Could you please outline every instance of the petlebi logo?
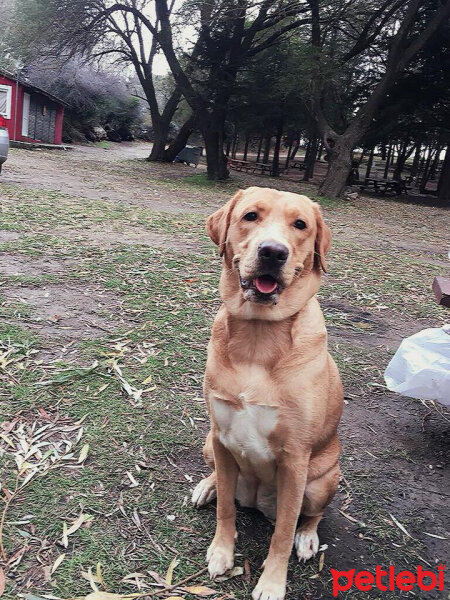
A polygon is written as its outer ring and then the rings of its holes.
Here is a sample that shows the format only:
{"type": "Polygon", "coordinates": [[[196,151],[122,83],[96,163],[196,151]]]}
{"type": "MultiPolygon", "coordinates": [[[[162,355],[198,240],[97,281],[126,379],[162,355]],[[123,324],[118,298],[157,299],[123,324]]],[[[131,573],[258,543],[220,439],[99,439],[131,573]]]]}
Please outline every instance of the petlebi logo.
{"type": "Polygon", "coordinates": [[[445,564],[439,564],[436,571],[426,570],[420,565],[413,570],[407,570],[397,571],[395,566],[390,566],[385,570],[381,566],[377,565],[374,573],[367,570],[357,571],[353,569],[346,571],[342,571],[334,569],[330,570],[333,580],[333,596],[337,597],[340,591],[348,591],[353,587],[361,591],[369,591],[376,588],[382,592],[391,592],[396,590],[405,591],[410,591],[415,588],[423,591],[440,590],[444,590],[444,584],[445,564]]]}

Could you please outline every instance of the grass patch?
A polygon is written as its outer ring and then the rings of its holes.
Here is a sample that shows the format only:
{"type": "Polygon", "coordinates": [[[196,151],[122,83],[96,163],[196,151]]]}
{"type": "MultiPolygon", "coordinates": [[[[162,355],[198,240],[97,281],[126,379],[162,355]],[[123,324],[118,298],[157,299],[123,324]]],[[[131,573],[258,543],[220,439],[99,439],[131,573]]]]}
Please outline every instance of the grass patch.
{"type": "MultiPolygon", "coordinates": [[[[179,557],[175,581],[200,569],[215,526],[214,506],[198,512],[189,507],[190,490],[205,472],[200,450],[208,427],[208,417],[200,394],[211,322],[220,302],[217,290],[221,262],[204,232],[204,216],[192,212],[170,213],[121,202],[73,197],[57,192],[6,185],[1,187],[3,199],[2,228],[24,232],[19,239],[1,244],[0,248],[31,262],[37,257],[77,260],[61,273],[1,278],[6,291],[13,288],[17,297],[0,297],[0,338],[5,348],[15,347],[15,361],[0,365],[0,421],[8,424],[16,416],[35,429],[63,419],[69,428],[82,420],[83,434],[75,450],[89,443],[89,453],[84,463],[33,480],[8,513],[4,539],[10,556],[26,547],[21,560],[8,571],[7,600],[29,590],[65,598],[89,593],[89,583],[81,576],[100,562],[109,591],[131,592],[137,588],[122,578],[135,571],[145,574],[144,582],[152,581],[149,570],[164,575],[173,557],[179,557]],[[71,338],[65,326],[37,318],[36,307],[20,302],[20,287],[43,288],[54,286],[104,291],[104,306],[93,316],[86,307],[86,319],[106,318],[114,310],[118,319],[109,321],[99,337],[71,338]],[[128,243],[128,231],[151,231],[177,240],[177,247],[128,243]],[[64,523],[72,524],[82,511],[93,517],[70,537],[67,549],[61,543],[64,523]],[[92,227],[105,232],[105,245],[94,246],[85,233],[92,227]],[[63,552],[66,557],[48,582],[49,569],[63,552]],[[106,248],[109,235],[124,233],[115,246],[106,248]],[[182,240],[195,241],[195,252],[183,247],[182,240]]],[[[385,338],[392,323],[405,328],[415,318],[427,317],[427,325],[437,323],[443,314],[432,300],[428,285],[437,268],[426,253],[395,250],[403,241],[429,248],[441,238],[437,227],[429,226],[424,239],[427,212],[408,216],[406,209],[387,202],[358,204],[319,198],[337,239],[329,256],[330,272],[321,292],[327,323],[337,330],[329,346],[343,376],[348,400],[347,410],[358,412],[342,427],[344,480],[334,506],[323,523],[323,542],[329,544],[321,577],[310,579],[318,573],[319,557],[304,566],[291,560],[289,598],[330,598],[329,568],[344,568],[342,561],[351,556],[351,565],[388,564],[418,564],[416,553],[427,552],[419,538],[423,527],[421,514],[394,502],[399,489],[394,480],[414,461],[421,464],[402,436],[411,431],[401,423],[388,443],[378,440],[396,417],[383,388],[382,373],[390,357],[385,338]],[[409,540],[389,520],[390,511],[415,535],[409,540]],[[376,432],[370,443],[360,432],[368,425],[376,432]],[[358,521],[348,521],[337,509],[341,507],[358,521]],[[381,341],[373,347],[366,343],[369,335],[381,341]],[[375,464],[367,465],[368,448],[375,464]],[[394,221],[398,229],[386,231],[394,221]]],[[[184,175],[161,183],[162,171],[143,160],[110,164],[108,171],[126,173],[129,185],[144,176],[162,195],[187,190],[199,203],[228,197],[246,181],[237,177],[226,184],[211,183],[203,174],[167,169],[184,175]]],[[[232,593],[238,599],[249,596],[268,548],[272,525],[250,510],[238,510],[238,566],[249,560],[252,581],[235,580],[213,585],[221,594],[232,593]]],[[[10,486],[14,462],[2,440],[0,480],[10,486]]],[[[273,185],[272,180],[258,178],[260,185],[273,185]]],[[[355,600],[366,596],[355,592],[355,600]]]]}
{"type": "Polygon", "coordinates": [[[95,146],[99,148],[107,149],[111,148],[111,143],[105,140],[101,140],[103,141],[98,141],[94,143],[95,146]]]}

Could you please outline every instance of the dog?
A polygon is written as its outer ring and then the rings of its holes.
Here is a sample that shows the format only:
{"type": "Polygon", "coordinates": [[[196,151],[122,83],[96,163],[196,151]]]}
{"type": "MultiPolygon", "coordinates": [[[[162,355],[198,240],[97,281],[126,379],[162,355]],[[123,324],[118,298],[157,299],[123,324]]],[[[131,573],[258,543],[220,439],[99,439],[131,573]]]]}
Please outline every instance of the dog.
{"type": "Polygon", "coordinates": [[[305,196],[267,188],[252,187],[241,191],[207,219],[206,227],[211,240],[218,245],[223,264],[219,287],[222,303],[212,327],[204,383],[204,396],[210,414],[211,426],[203,451],[205,460],[213,473],[197,484],[191,500],[196,507],[201,507],[217,496],[217,522],[215,536],[207,552],[208,573],[213,580],[233,567],[236,532],[235,498],[242,507],[255,507],[270,519],[275,519],[275,527],[262,574],[252,594],[253,600],[281,600],[285,597],[288,562],[294,544],[299,561],[306,561],[317,553],[319,546],[317,527],[326,507],[335,494],[340,476],[339,460],[340,448],[337,432],[343,406],[343,391],[338,369],[327,349],[327,334],[323,317],[316,297],[331,241],[331,234],[318,205],[305,196]]]}

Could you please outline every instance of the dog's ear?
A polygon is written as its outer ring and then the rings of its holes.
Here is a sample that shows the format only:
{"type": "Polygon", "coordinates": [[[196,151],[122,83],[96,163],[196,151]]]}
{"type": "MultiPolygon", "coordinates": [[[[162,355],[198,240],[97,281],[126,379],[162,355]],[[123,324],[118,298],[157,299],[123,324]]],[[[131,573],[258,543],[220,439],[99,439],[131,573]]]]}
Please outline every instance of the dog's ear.
{"type": "Polygon", "coordinates": [[[206,230],[209,236],[214,243],[219,246],[220,257],[224,255],[225,251],[227,235],[230,223],[232,211],[238,200],[242,197],[243,191],[239,190],[225,205],[209,216],[206,222],[206,230]]]}
{"type": "Polygon", "coordinates": [[[317,230],[315,242],[315,264],[325,272],[327,272],[326,256],[331,244],[331,233],[330,229],[324,220],[319,205],[314,203],[314,209],[316,216],[316,222],[317,230]]]}

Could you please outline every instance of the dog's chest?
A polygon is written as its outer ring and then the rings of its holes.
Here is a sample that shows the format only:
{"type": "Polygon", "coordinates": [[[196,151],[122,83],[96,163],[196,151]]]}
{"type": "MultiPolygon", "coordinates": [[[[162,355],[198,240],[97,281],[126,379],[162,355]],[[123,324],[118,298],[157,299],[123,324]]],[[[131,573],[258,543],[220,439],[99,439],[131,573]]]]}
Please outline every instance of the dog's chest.
{"type": "Polygon", "coordinates": [[[278,421],[277,408],[249,403],[242,400],[239,407],[217,398],[212,398],[212,408],[214,417],[220,432],[220,439],[222,443],[237,459],[241,459],[255,466],[273,461],[274,456],[269,444],[269,437],[275,428],[278,421]]]}

